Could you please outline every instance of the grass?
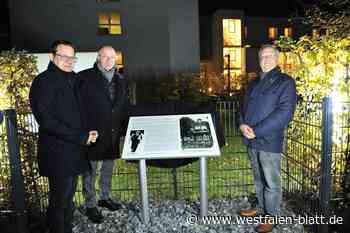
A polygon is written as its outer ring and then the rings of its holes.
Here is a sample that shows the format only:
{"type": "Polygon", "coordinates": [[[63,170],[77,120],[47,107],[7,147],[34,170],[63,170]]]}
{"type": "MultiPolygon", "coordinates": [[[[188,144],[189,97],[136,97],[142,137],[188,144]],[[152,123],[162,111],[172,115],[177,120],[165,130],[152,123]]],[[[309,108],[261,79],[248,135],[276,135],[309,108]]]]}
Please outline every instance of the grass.
{"type": "MultiPolygon", "coordinates": [[[[207,189],[209,198],[231,198],[249,194],[254,192],[250,164],[247,155],[245,146],[241,144],[241,137],[229,137],[227,140],[228,145],[222,148],[222,156],[209,158],[207,164],[207,189]]],[[[147,179],[149,197],[153,199],[177,199],[199,200],[199,160],[193,163],[176,169],[176,176],[173,174],[172,169],[147,166],[147,179]]],[[[138,163],[130,163],[120,159],[116,163],[114,174],[112,181],[112,189],[111,196],[117,200],[126,201],[139,200],[138,163]]],[[[78,203],[82,203],[83,199],[81,191],[81,184],[80,182],[75,198],[78,203]]],[[[96,187],[98,190],[98,181],[96,187]]]]}

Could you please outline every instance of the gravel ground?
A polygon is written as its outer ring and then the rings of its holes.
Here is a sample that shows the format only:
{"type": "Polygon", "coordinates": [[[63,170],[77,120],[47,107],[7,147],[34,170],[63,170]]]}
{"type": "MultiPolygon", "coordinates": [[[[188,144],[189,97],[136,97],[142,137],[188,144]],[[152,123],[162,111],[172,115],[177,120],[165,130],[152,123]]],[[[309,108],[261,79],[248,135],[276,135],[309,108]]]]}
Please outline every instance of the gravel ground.
{"type": "MultiPolygon", "coordinates": [[[[158,202],[154,201],[150,201],[150,222],[146,225],[141,222],[141,204],[137,202],[126,203],[122,203],[123,209],[113,212],[101,209],[105,221],[101,224],[94,224],[89,221],[86,216],[82,214],[83,208],[79,207],[79,211],[75,211],[74,226],[73,232],[76,233],[163,233],[223,233],[227,232],[234,233],[251,233],[255,232],[254,227],[257,225],[241,224],[210,224],[202,222],[199,219],[195,224],[191,224],[190,221],[195,221],[199,214],[200,206],[200,202],[190,202],[175,200],[165,200],[158,202]]],[[[231,201],[223,200],[213,200],[209,201],[208,212],[208,216],[231,216],[231,220],[235,220],[237,213],[240,209],[250,208],[250,204],[247,198],[243,198],[231,201]]],[[[277,225],[272,232],[275,233],[279,232],[288,233],[300,233],[304,232],[303,225],[292,224],[290,225],[277,225]]],[[[281,215],[290,216],[295,215],[283,207],[281,215]]]]}

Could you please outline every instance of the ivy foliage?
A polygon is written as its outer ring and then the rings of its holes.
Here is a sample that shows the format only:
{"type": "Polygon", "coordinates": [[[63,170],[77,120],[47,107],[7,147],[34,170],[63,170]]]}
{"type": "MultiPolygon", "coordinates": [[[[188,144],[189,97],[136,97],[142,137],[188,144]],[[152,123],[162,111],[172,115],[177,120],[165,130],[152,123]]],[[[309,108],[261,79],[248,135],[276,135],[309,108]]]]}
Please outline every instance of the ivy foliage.
{"type": "Polygon", "coordinates": [[[282,54],[291,66],[282,66],[283,71],[296,78],[297,84],[298,92],[305,100],[312,101],[319,101],[326,96],[335,96],[341,100],[350,101],[349,94],[349,78],[350,72],[349,68],[350,62],[350,37],[341,39],[331,36],[312,37],[306,35],[297,40],[286,37],[282,37],[274,43],[281,49],[282,54]]]}

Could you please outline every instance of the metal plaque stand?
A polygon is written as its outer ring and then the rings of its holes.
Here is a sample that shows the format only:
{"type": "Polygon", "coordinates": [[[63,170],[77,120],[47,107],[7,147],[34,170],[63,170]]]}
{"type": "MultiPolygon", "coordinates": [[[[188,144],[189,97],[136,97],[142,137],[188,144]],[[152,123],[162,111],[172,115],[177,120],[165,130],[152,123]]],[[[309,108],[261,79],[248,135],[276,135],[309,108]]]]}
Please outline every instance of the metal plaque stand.
{"type": "Polygon", "coordinates": [[[146,225],[149,221],[149,211],[148,194],[147,183],[146,164],[145,159],[141,159],[140,161],[139,159],[139,177],[140,191],[142,206],[142,213],[143,221],[146,225]]]}
{"type": "MultiPolygon", "coordinates": [[[[146,163],[145,159],[140,159],[139,162],[139,177],[140,191],[142,206],[142,217],[144,224],[148,223],[150,218],[149,213],[148,191],[147,186],[147,180],[146,163]]],[[[207,170],[206,157],[200,157],[200,213],[201,217],[206,216],[208,212],[208,199],[206,187],[207,170]]]]}

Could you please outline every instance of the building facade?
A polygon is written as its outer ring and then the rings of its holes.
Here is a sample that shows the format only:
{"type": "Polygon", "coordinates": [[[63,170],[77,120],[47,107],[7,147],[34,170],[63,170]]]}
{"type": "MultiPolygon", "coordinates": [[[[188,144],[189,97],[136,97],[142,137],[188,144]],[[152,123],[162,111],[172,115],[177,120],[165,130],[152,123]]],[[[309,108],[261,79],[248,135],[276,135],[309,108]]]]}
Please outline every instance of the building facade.
{"type": "Polygon", "coordinates": [[[176,73],[194,73],[204,70],[204,74],[213,73],[219,75],[224,82],[224,88],[228,91],[241,89],[247,81],[247,76],[256,76],[259,71],[258,56],[258,50],[262,44],[270,43],[282,35],[295,38],[300,36],[299,24],[286,18],[252,17],[246,16],[243,10],[218,10],[212,15],[199,18],[198,5],[198,0],[64,0],[58,1],[36,0],[27,1],[21,0],[9,0],[11,39],[12,45],[18,49],[24,49],[34,53],[47,52],[53,40],[64,38],[76,44],[79,52],[94,52],[102,45],[111,45],[116,48],[118,65],[123,68],[123,72],[131,81],[146,80],[176,73]]]}
{"type": "MultiPolygon", "coordinates": [[[[210,17],[201,17],[201,47],[202,69],[206,69],[206,73],[214,73],[223,77],[226,91],[239,91],[246,84],[248,77],[256,77],[259,71],[258,49],[264,44],[272,43],[281,36],[295,38],[299,37],[301,32],[296,22],[291,21],[287,18],[251,17],[245,16],[243,11],[239,10],[218,10],[210,17]]],[[[288,62],[282,57],[281,62],[288,62]]]]}
{"type": "Polygon", "coordinates": [[[112,45],[118,52],[118,63],[128,77],[135,80],[151,76],[159,76],[173,73],[198,72],[200,63],[199,46],[199,33],[198,4],[197,0],[84,0],[62,0],[58,1],[36,0],[27,1],[21,0],[9,0],[12,45],[18,49],[24,49],[31,52],[48,52],[51,43],[57,39],[67,39],[77,45],[78,51],[83,52],[90,52],[95,51],[102,45],[112,45]]]}

